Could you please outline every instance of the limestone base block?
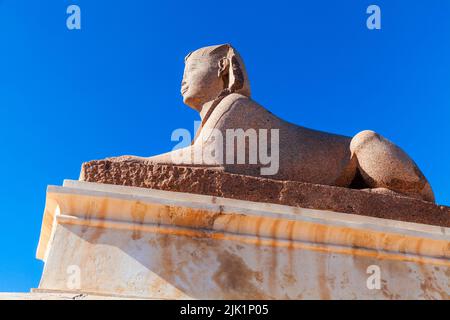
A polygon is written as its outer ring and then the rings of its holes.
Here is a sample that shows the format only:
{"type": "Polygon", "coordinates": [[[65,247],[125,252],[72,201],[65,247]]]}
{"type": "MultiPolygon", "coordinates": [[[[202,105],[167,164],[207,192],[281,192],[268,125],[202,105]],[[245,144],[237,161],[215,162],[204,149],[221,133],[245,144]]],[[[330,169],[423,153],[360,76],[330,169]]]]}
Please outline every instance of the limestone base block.
{"type": "Polygon", "coordinates": [[[50,294],[59,292],[129,298],[170,299],[450,299],[450,227],[422,224],[347,213],[179,192],[66,180],[62,186],[49,186],[37,256],[46,263],[37,292],[50,294]]]}

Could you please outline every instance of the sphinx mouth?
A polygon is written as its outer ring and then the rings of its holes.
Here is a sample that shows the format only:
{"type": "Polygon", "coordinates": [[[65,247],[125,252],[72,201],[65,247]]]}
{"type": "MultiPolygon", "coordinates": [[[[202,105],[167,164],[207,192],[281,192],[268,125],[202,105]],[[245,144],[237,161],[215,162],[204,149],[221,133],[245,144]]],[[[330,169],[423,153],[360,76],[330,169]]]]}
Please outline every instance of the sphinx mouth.
{"type": "Polygon", "coordinates": [[[182,87],[181,90],[181,94],[183,95],[188,91],[188,87],[182,87]]]}

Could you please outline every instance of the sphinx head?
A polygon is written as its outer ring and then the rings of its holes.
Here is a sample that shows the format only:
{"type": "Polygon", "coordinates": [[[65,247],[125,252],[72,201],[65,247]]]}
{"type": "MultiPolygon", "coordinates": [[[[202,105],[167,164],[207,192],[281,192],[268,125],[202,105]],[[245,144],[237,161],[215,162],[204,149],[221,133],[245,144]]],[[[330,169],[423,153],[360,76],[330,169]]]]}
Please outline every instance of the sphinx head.
{"type": "Polygon", "coordinates": [[[185,104],[200,112],[203,106],[208,102],[220,99],[231,93],[239,93],[244,95],[250,97],[250,88],[248,79],[243,62],[236,50],[229,44],[220,45],[201,48],[187,55],[185,59],[185,68],[182,82],[181,93],[185,104]]]}

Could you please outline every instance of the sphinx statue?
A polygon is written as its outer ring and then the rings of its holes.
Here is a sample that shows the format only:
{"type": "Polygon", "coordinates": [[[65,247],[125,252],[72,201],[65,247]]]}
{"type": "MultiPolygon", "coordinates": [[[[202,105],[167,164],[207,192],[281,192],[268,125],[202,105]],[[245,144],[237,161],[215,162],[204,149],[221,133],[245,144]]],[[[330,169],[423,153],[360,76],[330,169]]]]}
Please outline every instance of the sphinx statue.
{"type": "Polygon", "coordinates": [[[264,176],[271,179],[297,181],[317,184],[362,189],[374,192],[397,194],[434,202],[434,195],[429,183],[412,159],[400,148],[382,136],[368,129],[350,137],[313,130],[284,121],[254,101],[251,97],[249,79],[242,59],[236,50],[228,44],[202,48],[190,53],[185,59],[185,68],[181,88],[184,103],[200,113],[201,123],[194,139],[188,146],[163,154],[151,157],[122,156],[107,159],[113,161],[142,161],[149,164],[173,164],[187,166],[206,167],[231,173],[255,176],[264,176]],[[257,134],[263,143],[256,146],[268,148],[265,155],[251,146],[249,141],[257,134]],[[228,140],[228,132],[244,132],[244,137],[230,147],[228,142],[236,142],[233,137],[228,140]],[[274,170],[267,170],[269,152],[277,162],[274,170]],[[239,158],[239,150],[244,151],[244,157],[239,158]],[[231,149],[235,154],[230,156],[226,153],[231,149]]]}

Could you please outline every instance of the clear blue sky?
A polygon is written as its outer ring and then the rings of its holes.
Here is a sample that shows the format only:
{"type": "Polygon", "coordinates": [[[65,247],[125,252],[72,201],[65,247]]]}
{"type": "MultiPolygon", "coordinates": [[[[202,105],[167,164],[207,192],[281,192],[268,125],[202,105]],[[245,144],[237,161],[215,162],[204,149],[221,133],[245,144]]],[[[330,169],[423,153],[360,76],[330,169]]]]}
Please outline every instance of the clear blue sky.
{"type": "Polygon", "coordinates": [[[183,1],[27,0],[0,0],[0,126],[1,148],[0,164],[2,181],[0,185],[0,291],[27,291],[38,284],[43,264],[34,257],[39,235],[47,185],[60,185],[64,179],[78,179],[81,162],[117,155],[132,154],[145,156],[171,150],[176,143],[169,140],[175,128],[191,128],[198,115],[183,104],[179,92],[185,54],[199,47],[229,42],[239,50],[245,61],[250,77],[254,99],[282,118],[308,127],[348,135],[367,129],[375,130],[399,145],[411,155],[431,182],[439,203],[450,205],[449,179],[450,175],[450,0],[420,1],[402,0],[290,1],[183,1]],[[382,12],[382,30],[370,32],[366,27],[366,7],[371,4],[380,5],[382,12]],[[80,5],[82,13],[82,31],[69,31],[66,27],[66,7],[71,4],[80,5]]]}

